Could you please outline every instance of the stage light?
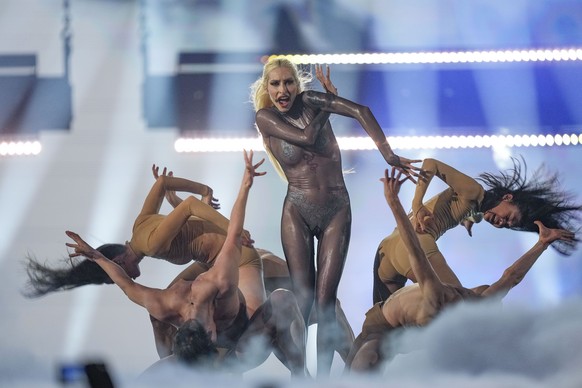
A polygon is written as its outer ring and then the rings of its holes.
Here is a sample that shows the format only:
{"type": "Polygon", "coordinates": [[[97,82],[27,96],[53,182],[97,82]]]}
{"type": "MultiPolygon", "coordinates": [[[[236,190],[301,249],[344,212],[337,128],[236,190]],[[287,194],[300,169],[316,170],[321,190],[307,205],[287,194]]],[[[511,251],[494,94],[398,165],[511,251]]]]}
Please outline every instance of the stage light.
{"type": "Polygon", "coordinates": [[[32,141],[28,140],[24,141],[14,141],[0,141],[0,156],[22,156],[37,155],[41,152],[42,148],[41,143],[36,140],[32,141]]]}
{"type": "Polygon", "coordinates": [[[175,143],[175,150],[180,153],[201,152],[237,152],[243,150],[243,149],[257,151],[263,150],[262,140],[259,138],[178,138],[175,143]]]}
{"type": "Polygon", "coordinates": [[[575,47],[572,48],[507,50],[477,51],[439,52],[404,52],[382,53],[361,53],[297,55],[291,54],[271,55],[269,59],[280,58],[286,58],[297,64],[406,64],[445,64],[468,63],[524,62],[563,61],[582,61],[582,48],[575,47]]]}
{"type": "MultiPolygon", "coordinates": [[[[552,135],[533,134],[513,135],[488,135],[422,136],[401,136],[387,137],[393,149],[405,149],[409,150],[422,149],[448,149],[481,148],[491,148],[500,146],[511,147],[574,146],[582,143],[582,134],[567,133],[552,135]]],[[[252,138],[180,138],[175,141],[175,151],[181,153],[212,152],[238,152],[243,150],[264,151],[263,143],[260,137],[252,138]]],[[[377,149],[371,138],[367,137],[340,137],[336,139],[341,150],[373,150],[377,149]]]]}

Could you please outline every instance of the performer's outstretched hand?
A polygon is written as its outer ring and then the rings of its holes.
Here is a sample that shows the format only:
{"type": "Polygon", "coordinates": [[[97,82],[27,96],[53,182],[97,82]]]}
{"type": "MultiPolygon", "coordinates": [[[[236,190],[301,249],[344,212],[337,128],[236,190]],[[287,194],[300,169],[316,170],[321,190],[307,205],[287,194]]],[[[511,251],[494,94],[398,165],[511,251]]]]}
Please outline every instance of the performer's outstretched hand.
{"type": "Polygon", "coordinates": [[[66,246],[74,249],[74,252],[69,254],[70,258],[81,256],[83,256],[90,260],[94,261],[100,259],[106,259],[104,255],[92,247],[87,243],[77,234],[71,231],[65,231],[66,235],[76,242],[74,243],[66,243],[66,246]]]}
{"type": "Polygon", "coordinates": [[[389,201],[394,199],[398,197],[398,194],[403,183],[410,178],[406,177],[402,178],[403,173],[396,168],[397,167],[392,167],[389,173],[389,169],[385,169],[384,177],[379,179],[384,183],[384,192],[385,198],[389,201]]]}
{"type": "Polygon", "coordinates": [[[322,66],[316,63],[315,67],[316,77],[319,81],[326,92],[331,94],[338,95],[338,90],[333,84],[330,77],[330,69],[329,65],[326,65],[326,75],[323,74],[322,66]]]}
{"type": "Polygon", "coordinates": [[[548,228],[540,221],[533,221],[538,226],[539,232],[539,241],[545,245],[549,245],[555,241],[559,240],[568,241],[576,241],[575,237],[575,233],[568,230],[562,229],[554,229],[548,228]]]}
{"type": "Polygon", "coordinates": [[[417,183],[417,179],[426,180],[426,176],[421,168],[414,166],[414,163],[419,163],[423,161],[420,159],[410,159],[406,158],[393,154],[388,161],[388,163],[402,173],[415,184],[417,183]]]}
{"type": "Polygon", "coordinates": [[[253,164],[252,160],[253,156],[253,151],[248,152],[244,149],[245,167],[245,173],[243,177],[243,185],[249,188],[253,185],[254,177],[258,176],[262,176],[266,174],[266,171],[261,172],[257,172],[256,169],[264,163],[265,159],[261,159],[257,164],[253,164]]]}

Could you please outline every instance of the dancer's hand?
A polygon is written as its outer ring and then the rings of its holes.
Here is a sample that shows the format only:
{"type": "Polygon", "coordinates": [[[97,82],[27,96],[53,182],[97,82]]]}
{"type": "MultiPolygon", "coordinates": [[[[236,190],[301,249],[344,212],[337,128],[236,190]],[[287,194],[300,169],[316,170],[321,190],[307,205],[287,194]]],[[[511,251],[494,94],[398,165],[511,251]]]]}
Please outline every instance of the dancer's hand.
{"type": "Polygon", "coordinates": [[[326,75],[323,74],[322,66],[316,63],[315,67],[316,77],[319,81],[326,92],[331,94],[338,95],[337,88],[333,84],[330,77],[330,69],[329,65],[326,65],[326,75]]]}
{"type": "Polygon", "coordinates": [[[213,197],[213,190],[208,185],[208,194],[201,197],[201,201],[207,204],[213,208],[217,210],[221,208],[220,207],[219,201],[217,198],[213,197]]]}
{"type": "Polygon", "coordinates": [[[258,176],[262,176],[266,174],[266,172],[257,172],[256,169],[262,165],[265,160],[264,158],[257,163],[253,165],[253,149],[248,152],[244,149],[245,168],[245,172],[243,178],[243,185],[248,188],[252,187],[254,177],[258,176]]]}
{"type": "Polygon", "coordinates": [[[66,235],[76,242],[74,243],[66,243],[66,246],[74,249],[74,252],[69,254],[70,258],[81,256],[83,256],[92,261],[102,259],[106,259],[104,255],[92,247],[88,244],[77,234],[71,231],[65,231],[66,235]]]}
{"type": "Polygon", "coordinates": [[[252,238],[249,231],[245,230],[244,229],[241,235],[241,244],[249,248],[253,248],[254,246],[254,242],[255,242],[252,238]]]}
{"type": "MultiPolygon", "coordinates": [[[[159,166],[158,166],[154,164],[152,166],[152,171],[153,175],[156,180],[158,179],[160,175],[159,172],[159,166]]],[[[173,176],[173,172],[172,171],[168,171],[166,167],[164,167],[162,171],[161,176],[173,176]]]]}
{"type": "Polygon", "coordinates": [[[415,229],[417,233],[426,233],[427,229],[434,226],[434,216],[432,212],[427,208],[423,205],[416,213],[414,216],[414,223],[415,229]]]}
{"type": "Polygon", "coordinates": [[[390,201],[398,197],[398,194],[403,183],[410,178],[406,177],[402,178],[403,173],[396,168],[394,167],[390,169],[385,169],[384,177],[380,179],[384,184],[384,193],[386,200],[390,201]]]}
{"type": "MultiPolygon", "coordinates": [[[[213,208],[217,210],[220,209],[220,204],[218,199],[213,196],[213,189],[206,185],[200,184],[202,186],[206,187],[208,191],[206,195],[201,195],[201,201],[205,203],[213,208]]],[[[175,208],[181,201],[175,191],[167,190],[165,196],[169,203],[175,208]]],[[[154,164],[152,167],[152,172],[155,179],[158,179],[160,175],[159,172],[159,167],[154,164]]],[[[168,171],[166,167],[164,167],[161,176],[173,177],[173,171],[168,171]]]]}
{"type": "Polygon", "coordinates": [[[575,237],[575,233],[568,230],[562,229],[554,229],[548,228],[540,221],[533,221],[538,226],[539,234],[539,242],[540,242],[547,246],[554,242],[558,240],[567,241],[576,241],[575,237]]]}
{"type": "Polygon", "coordinates": [[[405,158],[394,154],[389,158],[388,163],[402,173],[415,184],[417,183],[417,179],[426,180],[426,177],[422,169],[413,165],[413,163],[419,163],[423,161],[420,159],[411,159],[405,158]]]}

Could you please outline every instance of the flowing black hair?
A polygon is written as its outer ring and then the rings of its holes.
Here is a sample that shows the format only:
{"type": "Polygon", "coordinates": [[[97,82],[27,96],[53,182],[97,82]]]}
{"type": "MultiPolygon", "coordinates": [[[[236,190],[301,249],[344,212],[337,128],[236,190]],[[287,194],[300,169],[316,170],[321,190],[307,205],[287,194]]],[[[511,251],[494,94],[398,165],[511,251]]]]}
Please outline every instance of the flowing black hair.
{"type": "MultiPolygon", "coordinates": [[[[560,183],[558,173],[548,172],[544,166],[538,168],[528,180],[527,175],[527,165],[522,156],[522,163],[516,158],[512,158],[513,168],[495,175],[490,173],[483,173],[476,179],[484,183],[487,187],[480,211],[485,211],[491,209],[501,202],[504,195],[509,194],[513,196],[512,201],[518,208],[522,216],[519,224],[508,227],[512,230],[538,232],[538,228],[533,221],[541,221],[546,227],[564,229],[574,232],[578,232],[580,228],[580,221],[582,205],[574,203],[574,195],[562,189],[560,183]]],[[[558,252],[564,255],[570,255],[575,250],[578,240],[570,241],[558,240],[551,244],[558,252]]]]}
{"type": "MultiPolygon", "coordinates": [[[[97,285],[104,284],[112,284],[113,282],[103,269],[93,261],[86,259],[76,262],[72,260],[66,259],[68,265],[61,268],[54,267],[41,263],[29,255],[26,259],[25,267],[28,277],[26,288],[23,293],[26,297],[33,298],[39,297],[52,292],[72,289],[81,286],[93,284],[97,285]]],[[[126,246],[122,244],[105,244],[95,249],[110,260],[126,251],[126,246]]]]}
{"type": "Polygon", "coordinates": [[[174,337],[173,346],[173,352],[178,360],[190,366],[200,366],[212,364],[218,352],[216,345],[212,341],[208,333],[204,327],[199,321],[193,319],[185,322],[179,327],[174,337]]]}

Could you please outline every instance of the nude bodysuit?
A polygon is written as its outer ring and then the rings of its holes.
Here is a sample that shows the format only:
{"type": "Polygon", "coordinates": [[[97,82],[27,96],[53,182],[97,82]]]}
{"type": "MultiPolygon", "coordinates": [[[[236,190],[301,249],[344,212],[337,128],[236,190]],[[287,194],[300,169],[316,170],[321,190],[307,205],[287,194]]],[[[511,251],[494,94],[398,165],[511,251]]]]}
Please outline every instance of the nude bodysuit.
{"type": "MultiPolygon", "coordinates": [[[[176,237],[168,242],[158,253],[152,249],[149,239],[165,216],[158,214],[139,215],[133,226],[133,235],[129,245],[136,253],[140,252],[147,256],[158,258],[177,264],[185,264],[194,260],[211,265],[219,252],[226,235],[225,231],[211,222],[192,216],[182,227],[176,237]]],[[[243,247],[240,266],[250,265],[262,268],[260,258],[254,249],[243,247]]]]}
{"type": "MultiPolygon", "coordinates": [[[[477,210],[484,197],[484,189],[476,180],[435,159],[425,159],[422,168],[431,176],[436,175],[445,181],[450,187],[435,196],[423,205],[432,212],[434,217],[434,226],[427,229],[427,233],[417,234],[422,248],[429,260],[437,254],[441,254],[435,241],[448,230],[456,226],[467,217],[477,210]]],[[[397,229],[380,243],[378,250],[381,262],[378,270],[378,274],[383,283],[389,283],[403,277],[410,278],[412,271],[407,251],[397,229]]],[[[413,201],[413,210],[417,211],[421,205],[428,181],[423,189],[419,190],[418,185],[413,201]]],[[[434,267],[438,275],[438,267],[434,267]]]]}

